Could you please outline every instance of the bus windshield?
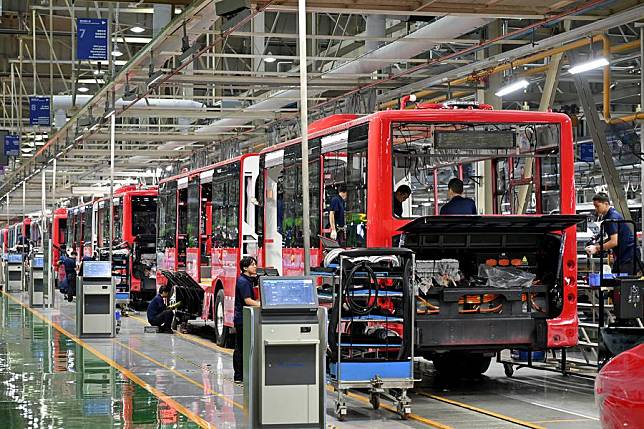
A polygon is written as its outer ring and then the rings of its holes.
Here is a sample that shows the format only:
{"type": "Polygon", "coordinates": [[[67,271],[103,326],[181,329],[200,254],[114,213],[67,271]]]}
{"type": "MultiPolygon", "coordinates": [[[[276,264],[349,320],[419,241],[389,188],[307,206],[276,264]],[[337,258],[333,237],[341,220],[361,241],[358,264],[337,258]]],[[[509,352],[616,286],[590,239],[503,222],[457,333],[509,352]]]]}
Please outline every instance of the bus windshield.
{"type": "Polygon", "coordinates": [[[550,213],[559,209],[559,158],[560,130],[558,124],[466,123],[426,123],[394,122],[391,129],[393,146],[392,156],[393,184],[394,191],[404,184],[411,188],[412,194],[403,204],[403,219],[439,214],[440,207],[448,201],[447,186],[451,178],[460,178],[463,182],[463,196],[473,199],[477,205],[479,214],[507,214],[550,213]]]}

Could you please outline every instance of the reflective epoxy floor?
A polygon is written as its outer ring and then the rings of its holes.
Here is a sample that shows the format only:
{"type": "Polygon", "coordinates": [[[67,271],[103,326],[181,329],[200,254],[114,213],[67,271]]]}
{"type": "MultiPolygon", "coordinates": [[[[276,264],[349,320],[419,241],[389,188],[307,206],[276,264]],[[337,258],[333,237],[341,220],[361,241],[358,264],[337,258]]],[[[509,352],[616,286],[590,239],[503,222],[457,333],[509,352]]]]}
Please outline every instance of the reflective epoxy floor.
{"type": "MultiPolygon", "coordinates": [[[[123,318],[121,333],[114,339],[75,339],[75,305],[64,301],[57,295],[56,309],[35,309],[36,317],[24,307],[25,294],[14,294],[10,297],[0,296],[2,329],[0,337],[0,427],[47,427],[62,428],[85,427],[194,427],[245,428],[242,388],[233,383],[231,350],[219,348],[209,340],[209,328],[193,327],[196,334],[147,334],[142,330],[146,323],[144,314],[123,318]]],[[[367,397],[359,392],[352,393],[348,403],[349,411],[346,421],[338,422],[333,416],[334,393],[329,391],[327,396],[328,428],[513,428],[520,427],[573,429],[600,428],[593,397],[592,381],[529,369],[518,370],[512,379],[505,376],[501,365],[494,364],[480,380],[441,380],[430,369],[411,396],[413,416],[405,422],[384,405],[379,411],[372,410],[367,397]]]]}

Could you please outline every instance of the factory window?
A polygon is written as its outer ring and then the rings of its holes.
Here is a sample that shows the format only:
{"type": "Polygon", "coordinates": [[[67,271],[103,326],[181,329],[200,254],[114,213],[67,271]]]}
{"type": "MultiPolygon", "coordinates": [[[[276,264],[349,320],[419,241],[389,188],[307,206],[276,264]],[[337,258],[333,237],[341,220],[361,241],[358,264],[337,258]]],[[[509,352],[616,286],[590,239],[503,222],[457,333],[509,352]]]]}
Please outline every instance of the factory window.
{"type": "Polygon", "coordinates": [[[167,248],[175,248],[176,230],[176,182],[167,182],[161,184],[159,189],[158,222],[159,227],[157,248],[162,252],[167,248]]]}
{"type": "Polygon", "coordinates": [[[200,196],[199,181],[198,177],[193,177],[188,184],[187,205],[187,220],[186,239],[187,247],[192,248],[198,247],[200,212],[200,196]]]}

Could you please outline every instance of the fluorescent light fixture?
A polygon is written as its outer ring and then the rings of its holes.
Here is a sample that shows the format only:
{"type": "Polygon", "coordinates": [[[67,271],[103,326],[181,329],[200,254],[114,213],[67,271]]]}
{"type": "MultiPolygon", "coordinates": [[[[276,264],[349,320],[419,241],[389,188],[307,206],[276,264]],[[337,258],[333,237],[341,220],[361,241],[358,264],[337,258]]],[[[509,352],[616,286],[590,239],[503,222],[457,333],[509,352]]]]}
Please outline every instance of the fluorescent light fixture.
{"type": "Polygon", "coordinates": [[[80,86],[77,90],[79,91],[77,92],[85,93],[89,91],[89,88],[88,88],[84,86],[80,86]]]}
{"type": "Polygon", "coordinates": [[[117,45],[115,45],[113,50],[111,53],[113,57],[120,57],[124,55],[123,52],[120,51],[117,45]]]}
{"type": "Polygon", "coordinates": [[[120,37],[119,35],[119,37],[115,37],[111,40],[116,43],[121,43],[142,44],[146,44],[153,40],[152,39],[151,37],[131,36],[120,37]]]}
{"type": "Polygon", "coordinates": [[[570,68],[568,71],[571,74],[576,74],[581,73],[602,67],[607,66],[611,63],[604,57],[600,57],[591,60],[587,62],[576,65],[570,68]]]}
{"type": "Polygon", "coordinates": [[[522,79],[520,80],[512,83],[502,88],[494,94],[498,97],[502,97],[513,92],[526,88],[529,84],[528,80],[522,79]]]}
{"type": "Polygon", "coordinates": [[[135,26],[130,28],[130,31],[134,33],[141,33],[145,31],[145,29],[139,26],[135,26]]]}
{"type": "MultiPolygon", "coordinates": [[[[75,141],[78,141],[83,139],[85,137],[83,136],[85,135],[82,134],[78,135],[75,139],[75,141]]],[[[69,146],[68,147],[68,148],[72,146],[71,145],[69,146]]]]}
{"type": "Polygon", "coordinates": [[[276,60],[276,58],[272,56],[271,52],[268,52],[267,56],[264,58],[264,62],[269,63],[274,63],[276,60]]]}

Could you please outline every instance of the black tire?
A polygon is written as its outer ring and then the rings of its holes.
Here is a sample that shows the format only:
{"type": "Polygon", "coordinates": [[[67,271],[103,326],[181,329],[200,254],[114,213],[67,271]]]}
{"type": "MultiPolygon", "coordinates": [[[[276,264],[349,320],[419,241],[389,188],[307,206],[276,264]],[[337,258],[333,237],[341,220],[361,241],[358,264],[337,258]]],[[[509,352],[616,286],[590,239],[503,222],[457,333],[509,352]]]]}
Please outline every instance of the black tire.
{"type": "Polygon", "coordinates": [[[470,353],[444,353],[446,354],[437,355],[432,358],[436,371],[445,376],[452,377],[464,377],[468,378],[477,377],[484,373],[488,370],[491,363],[491,358],[480,354],[470,353]]]}
{"type": "Polygon", "coordinates": [[[231,337],[230,332],[230,327],[223,325],[224,311],[224,289],[219,289],[216,294],[214,306],[213,311],[213,317],[215,328],[215,341],[218,346],[223,347],[227,346],[230,340],[228,339],[231,337]]]}

